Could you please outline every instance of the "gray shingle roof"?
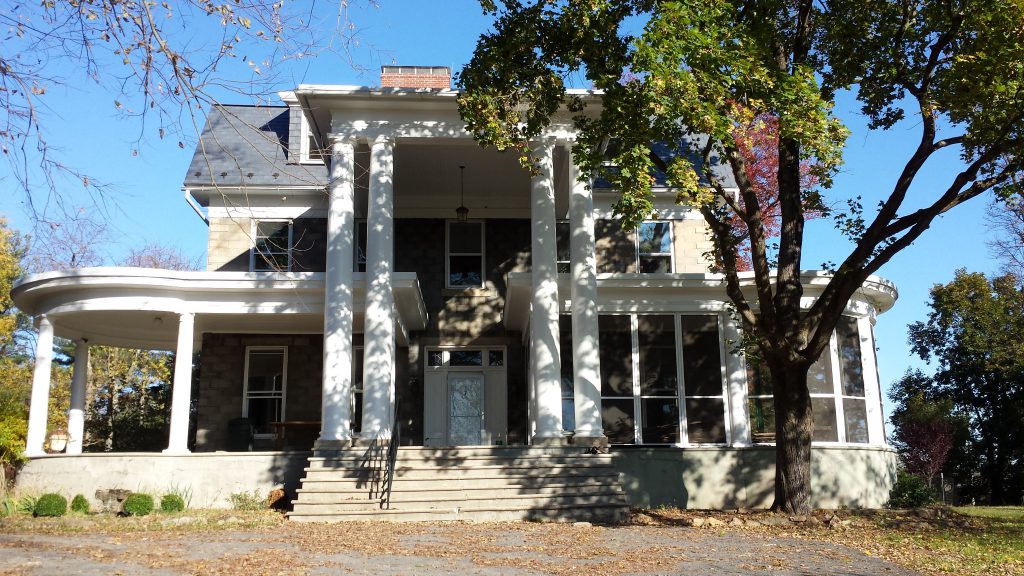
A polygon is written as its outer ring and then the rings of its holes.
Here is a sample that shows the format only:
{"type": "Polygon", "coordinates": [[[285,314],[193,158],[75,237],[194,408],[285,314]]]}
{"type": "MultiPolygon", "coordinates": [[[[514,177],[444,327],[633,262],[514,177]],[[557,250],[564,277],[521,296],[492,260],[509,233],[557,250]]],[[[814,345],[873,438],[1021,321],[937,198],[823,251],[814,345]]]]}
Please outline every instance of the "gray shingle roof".
{"type": "Polygon", "coordinates": [[[184,180],[184,187],[214,186],[243,186],[264,187],[271,186],[325,186],[328,179],[327,166],[320,164],[298,164],[288,155],[289,125],[289,108],[285,106],[255,106],[219,105],[210,110],[198,145],[184,180]]]}

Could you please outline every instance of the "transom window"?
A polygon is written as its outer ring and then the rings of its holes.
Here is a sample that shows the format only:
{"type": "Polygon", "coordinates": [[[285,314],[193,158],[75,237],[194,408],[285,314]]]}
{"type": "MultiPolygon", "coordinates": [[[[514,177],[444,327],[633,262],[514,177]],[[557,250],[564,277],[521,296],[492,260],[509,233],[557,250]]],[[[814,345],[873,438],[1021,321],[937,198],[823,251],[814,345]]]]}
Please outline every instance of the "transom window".
{"type": "Polygon", "coordinates": [[[283,421],[285,413],[285,397],[287,378],[287,347],[267,347],[251,346],[246,348],[246,352],[242,416],[249,418],[253,426],[256,437],[267,438],[276,436],[270,423],[283,421]]]}
{"type": "Polygon", "coordinates": [[[480,221],[459,222],[453,221],[447,221],[446,243],[447,247],[446,266],[447,280],[445,285],[449,288],[466,288],[483,287],[485,275],[484,270],[485,263],[484,244],[484,222],[480,221]]]}
{"type": "Polygon", "coordinates": [[[459,348],[457,349],[431,349],[427,351],[427,368],[455,368],[484,369],[503,369],[505,364],[505,348],[459,348]]]}
{"type": "Polygon", "coordinates": [[[293,222],[289,220],[259,220],[254,223],[253,236],[253,246],[250,253],[250,271],[290,271],[292,266],[293,230],[293,222]]]}

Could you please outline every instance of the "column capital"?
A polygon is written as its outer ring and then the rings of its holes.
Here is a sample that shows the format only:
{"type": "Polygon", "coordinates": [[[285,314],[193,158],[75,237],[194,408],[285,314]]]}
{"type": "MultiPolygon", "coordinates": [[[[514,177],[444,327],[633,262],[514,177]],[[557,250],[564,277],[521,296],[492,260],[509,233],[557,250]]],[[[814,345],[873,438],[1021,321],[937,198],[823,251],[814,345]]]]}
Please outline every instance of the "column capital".
{"type": "Polygon", "coordinates": [[[366,137],[366,141],[371,148],[379,146],[395,146],[397,137],[392,133],[383,133],[366,137]]]}
{"type": "Polygon", "coordinates": [[[337,144],[342,145],[348,145],[355,146],[361,138],[358,136],[348,133],[340,133],[332,132],[327,134],[327,141],[332,147],[337,144]]]}
{"type": "Polygon", "coordinates": [[[549,150],[558,144],[558,140],[555,136],[549,135],[543,135],[535,137],[529,139],[528,144],[531,150],[549,150]]]}

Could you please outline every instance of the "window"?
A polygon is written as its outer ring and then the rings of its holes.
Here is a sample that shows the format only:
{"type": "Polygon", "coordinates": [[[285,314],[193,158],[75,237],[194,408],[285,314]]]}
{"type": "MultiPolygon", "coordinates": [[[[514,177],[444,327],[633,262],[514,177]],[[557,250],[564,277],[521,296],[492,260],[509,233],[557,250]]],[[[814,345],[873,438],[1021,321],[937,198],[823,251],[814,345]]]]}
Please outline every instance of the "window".
{"type": "Polygon", "coordinates": [[[484,275],[484,223],[479,221],[462,222],[448,221],[447,226],[447,288],[464,288],[483,287],[484,275]]]}
{"type": "MultiPolygon", "coordinates": [[[[834,346],[829,346],[809,369],[807,379],[814,424],[812,439],[817,442],[868,443],[867,418],[862,356],[857,318],[844,316],[840,319],[834,334],[834,346]]],[[[775,442],[775,419],[771,380],[766,367],[757,363],[755,359],[747,358],[747,388],[752,440],[756,442],[775,442]]]]}
{"type": "Polygon", "coordinates": [[[573,360],[572,331],[571,315],[563,314],[559,316],[559,344],[561,375],[562,431],[575,431],[575,426],[574,371],[573,360]]]}
{"type": "Polygon", "coordinates": [[[722,368],[723,363],[717,315],[685,315],[681,317],[682,335],[683,375],[685,406],[685,416],[687,424],[687,442],[691,444],[700,443],[726,443],[724,384],[722,368]]]}
{"type": "Polygon", "coordinates": [[[290,271],[292,262],[293,230],[293,225],[292,221],[274,220],[259,220],[254,223],[253,237],[254,241],[250,256],[250,270],[255,272],[264,271],[290,271]]]}
{"type": "Polygon", "coordinates": [[[363,219],[355,221],[355,241],[353,245],[354,249],[353,264],[354,262],[354,271],[359,272],[365,272],[367,264],[366,256],[367,242],[367,221],[363,219]]]}
{"type": "Polygon", "coordinates": [[[667,273],[673,271],[672,260],[672,245],[671,222],[661,221],[657,222],[642,222],[637,229],[637,271],[643,273],[667,273]]]}
{"type": "Polygon", "coordinates": [[[623,230],[616,220],[598,220],[595,224],[597,267],[599,273],[611,272],[624,273],[673,273],[673,254],[672,221],[652,221],[642,222],[635,231],[623,230]]]}
{"type": "Polygon", "coordinates": [[[570,225],[568,221],[558,221],[556,224],[556,263],[557,273],[571,273],[570,252],[570,225]]]}
{"type": "Polygon", "coordinates": [[[641,423],[641,443],[677,444],[680,440],[679,390],[678,392],[675,316],[669,315],[637,316],[637,331],[639,359],[639,388],[641,423]]]}
{"type": "Polygon", "coordinates": [[[270,423],[283,421],[285,412],[285,395],[287,375],[287,347],[257,347],[246,347],[243,416],[250,419],[257,437],[273,437],[275,432],[270,423]]]}
{"type": "Polygon", "coordinates": [[[601,383],[601,408],[604,434],[612,444],[631,444],[636,442],[635,433],[635,407],[633,385],[632,338],[631,317],[625,315],[605,316],[598,317],[599,328],[601,383]]]}
{"type": "Polygon", "coordinates": [[[305,114],[299,111],[301,121],[300,148],[300,163],[308,163],[323,164],[325,159],[329,153],[326,146],[320,145],[317,136],[310,126],[307,118],[305,114]]]}
{"type": "Polygon", "coordinates": [[[364,386],[363,382],[364,378],[363,373],[364,349],[356,346],[353,350],[352,411],[351,409],[352,419],[350,425],[350,429],[354,434],[358,434],[361,430],[364,386]]]}

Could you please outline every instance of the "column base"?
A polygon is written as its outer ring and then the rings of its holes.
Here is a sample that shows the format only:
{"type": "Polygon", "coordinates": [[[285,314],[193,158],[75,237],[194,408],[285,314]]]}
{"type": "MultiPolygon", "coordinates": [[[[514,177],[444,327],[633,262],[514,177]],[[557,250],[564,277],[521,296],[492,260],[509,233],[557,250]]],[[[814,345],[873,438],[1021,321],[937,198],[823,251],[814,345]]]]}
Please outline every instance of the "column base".
{"type": "Polygon", "coordinates": [[[162,451],[163,454],[168,455],[186,455],[191,454],[191,451],[186,448],[170,448],[170,447],[162,451]]]}
{"type": "Polygon", "coordinates": [[[605,449],[609,446],[608,438],[602,434],[600,435],[580,435],[576,434],[569,438],[569,443],[574,446],[605,449]]]}
{"type": "Polygon", "coordinates": [[[565,447],[571,445],[571,440],[569,436],[559,436],[555,437],[541,436],[534,436],[531,440],[530,445],[538,447],[565,447]]]}
{"type": "MultiPolygon", "coordinates": [[[[359,437],[353,439],[353,446],[358,447],[369,447],[375,443],[375,438],[367,438],[359,437]]],[[[377,438],[377,445],[383,445],[389,442],[390,438],[383,437],[385,438],[377,438]]]]}
{"type": "Polygon", "coordinates": [[[314,451],[327,450],[341,450],[349,448],[353,446],[353,439],[349,438],[350,439],[317,439],[314,443],[313,447],[314,451]]]}

